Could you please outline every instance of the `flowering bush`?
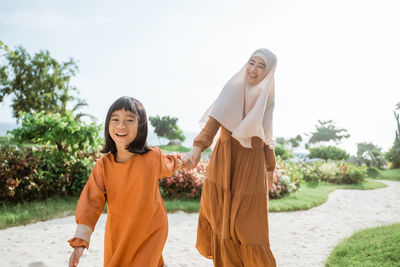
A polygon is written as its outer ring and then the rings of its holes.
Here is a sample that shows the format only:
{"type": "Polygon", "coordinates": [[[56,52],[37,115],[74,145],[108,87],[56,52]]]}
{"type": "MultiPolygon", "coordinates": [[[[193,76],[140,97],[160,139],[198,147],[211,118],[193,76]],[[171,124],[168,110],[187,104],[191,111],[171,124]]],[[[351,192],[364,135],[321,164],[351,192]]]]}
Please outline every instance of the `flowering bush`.
{"type": "Polygon", "coordinates": [[[88,178],[95,162],[99,155],[94,152],[90,152],[64,153],[53,147],[39,146],[22,146],[0,145],[0,201],[6,200],[12,202],[18,202],[24,200],[42,200],[54,195],[79,195],[88,178]]]}
{"type": "Polygon", "coordinates": [[[294,163],[283,161],[278,161],[276,168],[273,175],[273,181],[272,188],[269,189],[269,197],[275,199],[280,198],[289,193],[298,191],[300,183],[303,178],[303,175],[296,164],[294,163]]]}
{"type": "Polygon", "coordinates": [[[194,169],[189,172],[185,172],[181,170],[174,175],[166,178],[160,179],[159,184],[161,193],[163,197],[170,198],[196,198],[200,197],[204,181],[206,177],[206,170],[208,165],[208,161],[202,160],[194,169]]]}
{"type": "Polygon", "coordinates": [[[317,162],[310,164],[305,164],[303,169],[304,173],[304,179],[307,181],[324,181],[339,184],[349,184],[360,183],[366,175],[366,168],[361,166],[361,167],[347,162],[341,161],[330,161],[326,162],[317,162]]]}

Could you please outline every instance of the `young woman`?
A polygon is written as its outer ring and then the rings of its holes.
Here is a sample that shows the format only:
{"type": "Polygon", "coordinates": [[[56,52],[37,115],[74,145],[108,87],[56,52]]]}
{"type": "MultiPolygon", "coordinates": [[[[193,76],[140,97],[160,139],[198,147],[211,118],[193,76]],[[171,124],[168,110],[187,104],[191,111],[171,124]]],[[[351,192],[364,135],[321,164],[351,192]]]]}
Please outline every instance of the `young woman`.
{"type": "Polygon", "coordinates": [[[272,121],[274,105],[274,73],[277,59],[273,53],[266,49],[259,49],[253,53],[245,65],[225,86],[217,99],[204,115],[201,122],[206,124],[201,132],[194,141],[193,148],[184,158],[186,169],[191,169],[199,162],[201,152],[210,146],[217,131],[221,129],[220,136],[211,157],[206,179],[202,193],[198,226],[196,247],[202,255],[213,260],[216,267],[237,266],[276,266],[275,259],[271,251],[269,241],[268,216],[268,181],[272,182],[272,174],[275,167],[275,155],[273,150],[272,127],[272,121]]]}

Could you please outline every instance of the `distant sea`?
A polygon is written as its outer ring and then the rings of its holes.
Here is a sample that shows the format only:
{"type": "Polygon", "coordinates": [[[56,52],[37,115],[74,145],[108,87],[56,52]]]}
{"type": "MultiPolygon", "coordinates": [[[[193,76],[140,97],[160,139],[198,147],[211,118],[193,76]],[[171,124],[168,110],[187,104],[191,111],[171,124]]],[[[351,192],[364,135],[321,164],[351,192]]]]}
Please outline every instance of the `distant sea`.
{"type": "MultiPolygon", "coordinates": [[[[149,129],[148,138],[148,145],[151,146],[164,145],[168,144],[168,140],[164,138],[158,139],[156,135],[153,131],[153,129],[149,129]]],[[[185,131],[183,132],[186,138],[184,142],[182,142],[182,145],[189,148],[191,147],[194,139],[197,136],[198,132],[185,131]]],[[[0,136],[4,136],[8,133],[6,132],[9,131],[17,127],[17,123],[8,123],[0,122],[0,136]]],[[[103,135],[103,132],[100,133],[103,135]]]]}

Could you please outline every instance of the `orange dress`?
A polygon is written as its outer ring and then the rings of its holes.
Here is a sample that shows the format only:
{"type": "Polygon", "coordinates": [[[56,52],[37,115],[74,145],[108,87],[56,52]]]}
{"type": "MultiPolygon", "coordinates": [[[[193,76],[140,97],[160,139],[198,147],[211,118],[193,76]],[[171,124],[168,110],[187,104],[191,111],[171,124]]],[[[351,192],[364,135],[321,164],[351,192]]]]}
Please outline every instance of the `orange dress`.
{"type": "Polygon", "coordinates": [[[198,146],[203,150],[210,146],[216,133],[221,126],[220,136],[212,154],[207,172],[207,177],[203,189],[201,198],[196,247],[202,255],[213,260],[216,267],[250,266],[248,267],[276,266],[275,259],[271,251],[269,241],[268,216],[268,191],[267,172],[273,171],[275,167],[275,158],[274,151],[268,148],[259,137],[252,137],[252,149],[244,148],[237,140],[232,137],[230,132],[211,116],[206,125],[194,142],[194,146],[198,146]]]}
{"type": "Polygon", "coordinates": [[[130,160],[124,163],[117,163],[111,153],[107,153],[98,160],[80,196],[76,211],[77,233],[74,238],[69,241],[72,247],[84,245],[88,248],[89,242],[88,237],[94,229],[98,219],[104,208],[105,203],[107,200],[107,220],[105,228],[104,253],[104,267],[117,267],[134,266],[149,267],[164,266],[162,251],[167,238],[168,228],[167,215],[162,197],[159,190],[158,179],[171,176],[178,168],[178,161],[176,156],[163,154],[158,148],[152,148],[152,150],[142,155],[137,154],[130,160]],[[91,232],[87,236],[82,229],[91,232]]]}

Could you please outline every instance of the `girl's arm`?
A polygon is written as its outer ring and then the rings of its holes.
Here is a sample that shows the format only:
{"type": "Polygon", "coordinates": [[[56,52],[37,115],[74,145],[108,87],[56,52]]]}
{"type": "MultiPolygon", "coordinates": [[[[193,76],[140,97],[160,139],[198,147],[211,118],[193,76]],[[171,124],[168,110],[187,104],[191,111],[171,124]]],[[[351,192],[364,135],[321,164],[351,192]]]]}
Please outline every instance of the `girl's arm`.
{"type": "Polygon", "coordinates": [[[212,143],[214,138],[220,127],[220,123],[216,119],[209,117],[208,121],[202,130],[199,134],[195,139],[193,143],[193,147],[191,151],[186,154],[184,158],[185,168],[189,170],[193,169],[198,163],[200,159],[201,152],[208,148],[212,143]]]}
{"type": "Polygon", "coordinates": [[[92,232],[93,232],[98,219],[104,209],[106,198],[106,192],[105,188],[103,171],[103,166],[100,159],[96,164],[83,190],[79,199],[76,211],[76,221],[77,225],[76,232],[73,238],[68,241],[72,247],[89,247],[90,239],[92,232]]]}

